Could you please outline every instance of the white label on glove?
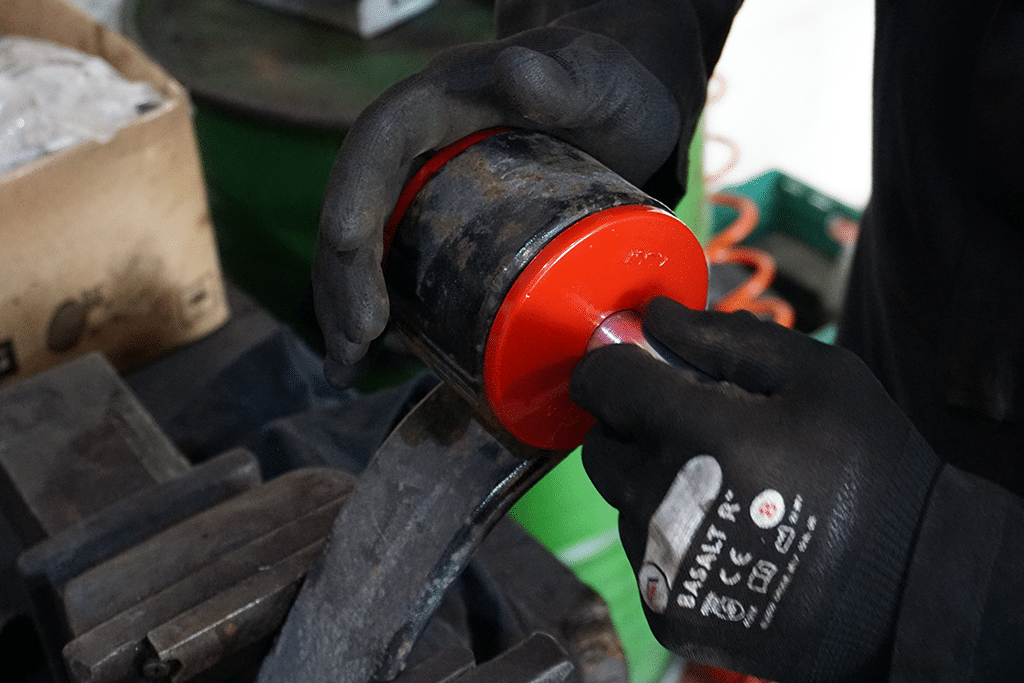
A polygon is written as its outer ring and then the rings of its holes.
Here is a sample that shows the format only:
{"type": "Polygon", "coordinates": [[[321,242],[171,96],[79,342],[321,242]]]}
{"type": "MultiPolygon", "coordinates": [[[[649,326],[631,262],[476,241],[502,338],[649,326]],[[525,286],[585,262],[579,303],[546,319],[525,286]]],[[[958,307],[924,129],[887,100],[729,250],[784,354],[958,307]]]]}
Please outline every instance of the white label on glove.
{"type": "Polygon", "coordinates": [[[701,617],[731,622],[748,629],[756,625],[763,629],[768,628],[800,565],[803,554],[807,551],[817,525],[817,517],[805,514],[803,496],[797,495],[788,501],[778,490],[767,488],[752,497],[746,507],[732,489],[727,489],[715,508],[712,501],[708,507],[716,513],[713,521],[707,525],[688,565],[679,564],[678,577],[670,576],[668,595],[657,597],[686,610],[692,610],[701,617]],[[738,512],[748,509],[750,521],[738,512]]]}
{"type": "Polygon", "coordinates": [[[754,498],[750,506],[750,515],[755,524],[762,529],[769,529],[775,527],[782,519],[785,513],[785,502],[781,494],[773,489],[766,489],[754,498]]]}
{"type": "MultiPolygon", "coordinates": [[[[666,610],[670,592],[681,562],[720,491],[722,482],[722,471],[716,459],[707,455],[700,455],[689,460],[679,472],[649,523],[644,561],[638,574],[639,589],[647,606],[658,614],[666,610]]],[[[710,544],[702,549],[706,569],[702,570],[705,577],[713,559],[722,548],[722,539],[710,539],[710,544]]]]}

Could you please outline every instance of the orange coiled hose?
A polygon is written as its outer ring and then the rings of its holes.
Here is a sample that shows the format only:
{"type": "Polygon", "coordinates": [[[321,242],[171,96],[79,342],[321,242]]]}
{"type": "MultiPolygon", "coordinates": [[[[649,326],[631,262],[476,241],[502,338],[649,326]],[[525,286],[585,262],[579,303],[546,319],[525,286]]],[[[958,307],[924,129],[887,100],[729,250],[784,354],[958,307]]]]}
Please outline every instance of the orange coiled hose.
{"type": "Polygon", "coordinates": [[[715,310],[727,312],[745,310],[770,317],[777,323],[786,327],[793,327],[795,320],[795,311],[789,303],[776,297],[764,295],[777,274],[774,260],[765,252],[747,247],[736,246],[754,230],[759,220],[758,206],[748,197],[727,193],[717,193],[711,196],[711,202],[735,209],[740,215],[728,227],[713,238],[704,251],[711,265],[736,263],[752,267],[754,271],[746,281],[720,299],[714,306],[715,310]]]}

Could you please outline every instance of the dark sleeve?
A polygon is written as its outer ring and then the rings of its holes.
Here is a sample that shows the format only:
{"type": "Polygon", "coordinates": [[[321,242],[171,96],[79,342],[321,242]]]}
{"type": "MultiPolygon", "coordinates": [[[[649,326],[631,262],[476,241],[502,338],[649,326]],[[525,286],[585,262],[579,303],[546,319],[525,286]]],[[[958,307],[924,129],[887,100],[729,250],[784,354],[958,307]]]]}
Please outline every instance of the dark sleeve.
{"type": "Polygon", "coordinates": [[[633,56],[668,88],[679,106],[681,128],[675,152],[643,189],[669,204],[674,204],[684,193],[687,174],[688,149],[705,104],[708,80],[719,58],[741,0],[498,0],[495,5],[495,20],[498,36],[502,37],[528,29],[546,25],[566,26],[601,34],[615,40],[628,49],[633,56]]]}
{"type": "Polygon", "coordinates": [[[1024,501],[999,486],[947,465],[941,473],[931,495],[910,566],[896,629],[891,681],[895,683],[959,683],[1024,680],[1024,501]]]}

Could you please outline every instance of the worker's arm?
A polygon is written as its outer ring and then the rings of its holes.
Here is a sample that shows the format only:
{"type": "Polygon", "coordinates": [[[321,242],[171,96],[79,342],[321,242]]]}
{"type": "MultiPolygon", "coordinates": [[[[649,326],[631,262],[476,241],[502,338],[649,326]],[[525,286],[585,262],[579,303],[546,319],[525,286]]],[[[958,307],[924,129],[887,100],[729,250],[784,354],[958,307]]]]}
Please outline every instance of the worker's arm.
{"type": "Polygon", "coordinates": [[[362,113],[348,133],[331,174],[324,203],[314,265],[315,306],[325,337],[329,369],[332,362],[353,362],[363,355],[369,342],[383,331],[389,313],[381,266],[383,227],[417,158],[480,129],[501,125],[543,130],[580,147],[635,184],[642,185],[662,168],[688,143],[705,98],[707,77],[716,62],[738,4],[738,0],[612,0],[604,2],[555,3],[556,10],[542,16],[498,4],[499,27],[516,18],[518,32],[494,42],[463,46],[442,53],[417,74],[392,87],[362,113]]]}
{"type": "Polygon", "coordinates": [[[987,480],[945,465],[932,491],[913,554],[897,618],[890,681],[905,683],[962,683],[968,681],[1016,681],[1024,679],[1024,530],[1024,505],[1020,498],[987,480]]]}
{"type": "Polygon", "coordinates": [[[599,418],[583,445],[583,463],[599,492],[618,510],[621,539],[635,571],[651,629],[664,645],[692,660],[781,682],[885,680],[898,613],[914,543],[940,467],[939,459],[855,355],[747,315],[692,311],[664,298],[650,303],[644,321],[647,332],[707,376],[667,365],[628,345],[603,347],[585,356],[574,372],[571,393],[579,405],[599,418]]]}

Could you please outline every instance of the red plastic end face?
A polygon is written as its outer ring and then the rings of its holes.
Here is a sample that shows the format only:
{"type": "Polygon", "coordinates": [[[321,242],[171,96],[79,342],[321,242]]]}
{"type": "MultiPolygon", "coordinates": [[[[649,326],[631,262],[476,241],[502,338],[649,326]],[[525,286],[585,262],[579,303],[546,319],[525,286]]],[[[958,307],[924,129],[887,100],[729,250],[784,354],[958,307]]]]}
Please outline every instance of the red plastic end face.
{"type": "Polygon", "coordinates": [[[539,448],[566,449],[579,445],[595,420],[570,400],[567,389],[572,371],[585,352],[590,336],[607,315],[626,309],[642,312],[650,299],[663,294],[689,307],[701,309],[706,305],[708,273],[703,250],[691,231],[673,215],[657,208],[633,205],[607,209],[580,220],[549,242],[520,274],[500,307],[489,334],[485,356],[484,378],[486,398],[493,412],[506,429],[523,442],[539,448]]]}

